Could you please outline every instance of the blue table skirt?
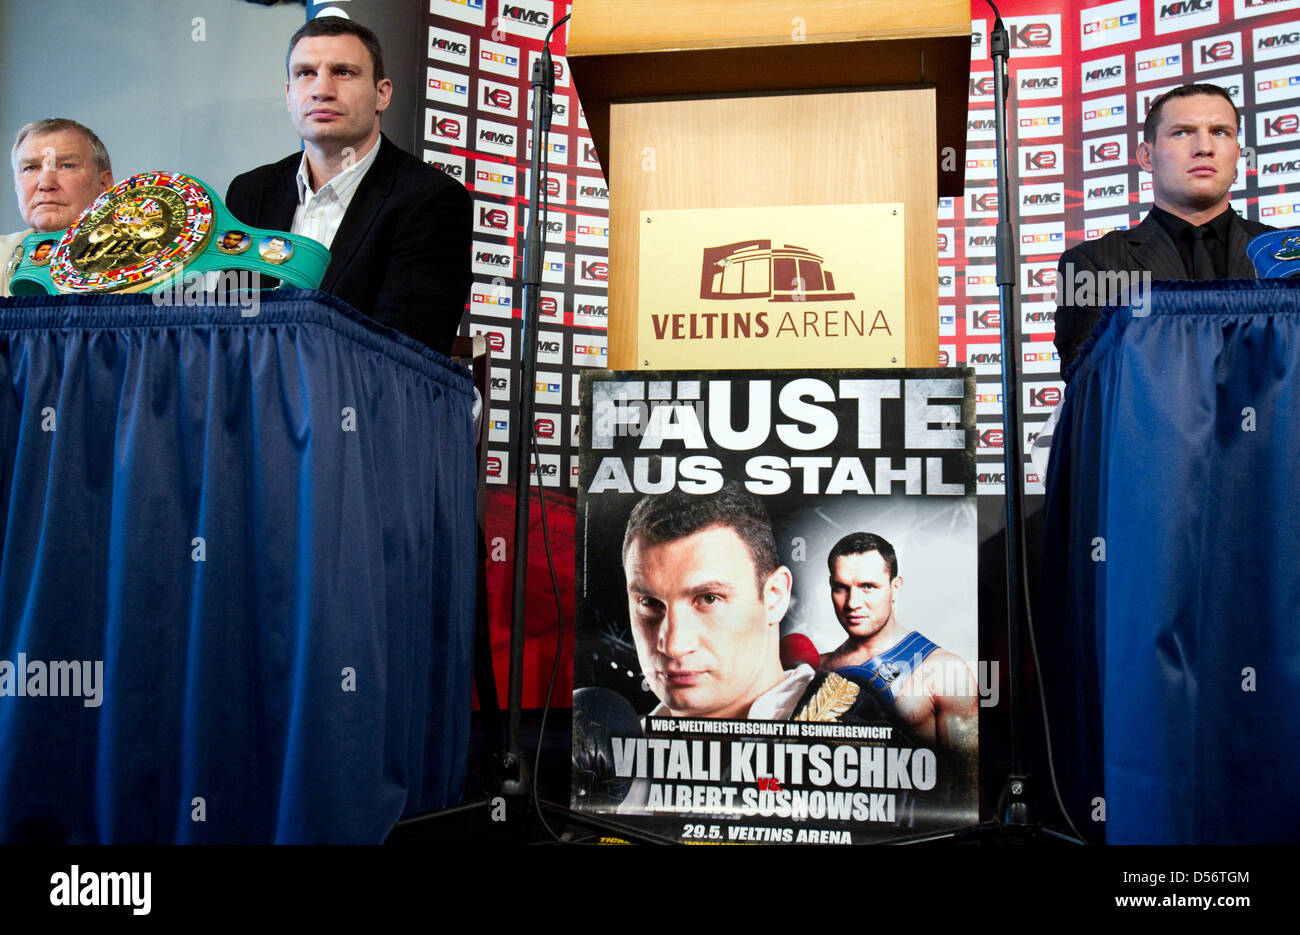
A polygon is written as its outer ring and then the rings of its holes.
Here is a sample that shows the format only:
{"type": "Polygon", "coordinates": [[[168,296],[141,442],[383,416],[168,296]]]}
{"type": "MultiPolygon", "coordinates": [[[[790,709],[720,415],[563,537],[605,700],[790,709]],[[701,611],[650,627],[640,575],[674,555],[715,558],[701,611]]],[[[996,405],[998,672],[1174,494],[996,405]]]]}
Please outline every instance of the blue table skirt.
{"type": "Polygon", "coordinates": [[[45,297],[0,300],[0,841],[119,842],[378,842],[400,817],[458,801],[466,762],[476,547],[471,382],[463,368],[321,293],[287,290],[247,317],[238,307],[156,307],[149,296],[45,297]]]}

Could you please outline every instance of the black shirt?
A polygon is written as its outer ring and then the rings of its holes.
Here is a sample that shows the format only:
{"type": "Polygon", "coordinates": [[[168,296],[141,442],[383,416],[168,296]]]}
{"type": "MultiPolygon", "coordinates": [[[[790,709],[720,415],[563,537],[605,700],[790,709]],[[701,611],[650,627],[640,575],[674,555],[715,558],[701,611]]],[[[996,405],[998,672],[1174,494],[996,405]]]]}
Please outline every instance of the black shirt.
{"type": "MultiPolygon", "coordinates": [[[[1176,245],[1184,264],[1188,279],[1196,279],[1193,255],[1194,231],[1195,225],[1154,205],[1150,212],[1167,232],[1176,245]]],[[[1200,227],[1206,229],[1205,243],[1215,270],[1216,278],[1227,278],[1227,246],[1233,213],[1230,207],[1200,227]]]]}

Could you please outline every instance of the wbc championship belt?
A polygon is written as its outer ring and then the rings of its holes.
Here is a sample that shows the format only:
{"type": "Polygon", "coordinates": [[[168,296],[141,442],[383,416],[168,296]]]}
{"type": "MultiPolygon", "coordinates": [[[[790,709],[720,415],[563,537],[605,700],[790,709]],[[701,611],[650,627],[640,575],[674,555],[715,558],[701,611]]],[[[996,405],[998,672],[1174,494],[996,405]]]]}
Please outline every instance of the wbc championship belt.
{"type": "Polygon", "coordinates": [[[206,183],[178,172],[145,172],[126,179],[96,198],[66,231],[29,234],[10,260],[13,271],[9,290],[14,296],[53,293],[154,292],[174,286],[178,278],[207,272],[247,270],[301,288],[317,288],[329,264],[331,255],[325,246],[309,238],[278,231],[259,230],[238,222],[206,183]]]}
{"type": "Polygon", "coordinates": [[[1300,228],[1285,228],[1266,232],[1252,239],[1247,246],[1247,252],[1260,278],[1300,278],[1300,228]]]}

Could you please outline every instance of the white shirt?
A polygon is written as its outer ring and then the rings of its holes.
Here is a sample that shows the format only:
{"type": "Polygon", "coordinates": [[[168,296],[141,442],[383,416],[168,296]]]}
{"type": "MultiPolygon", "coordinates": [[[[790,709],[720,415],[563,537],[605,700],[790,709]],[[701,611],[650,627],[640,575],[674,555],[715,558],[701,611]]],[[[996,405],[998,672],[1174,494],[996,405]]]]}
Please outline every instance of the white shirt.
{"type": "Polygon", "coordinates": [[[380,137],[365,156],[345,169],[313,194],[310,184],[310,169],[305,151],[296,178],[299,200],[291,229],[292,233],[308,236],[329,248],[360,183],[375,159],[382,142],[380,137]]]}
{"type": "Polygon", "coordinates": [[[29,228],[25,230],[6,235],[0,235],[0,297],[10,297],[8,267],[14,252],[22,243],[25,237],[33,232],[33,229],[29,228]]]}

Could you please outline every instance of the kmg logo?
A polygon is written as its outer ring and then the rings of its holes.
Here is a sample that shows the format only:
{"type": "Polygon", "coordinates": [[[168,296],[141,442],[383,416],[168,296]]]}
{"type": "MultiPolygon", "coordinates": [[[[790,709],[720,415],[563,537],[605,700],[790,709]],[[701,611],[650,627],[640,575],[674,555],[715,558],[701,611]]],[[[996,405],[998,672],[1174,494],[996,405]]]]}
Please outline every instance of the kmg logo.
{"type": "Polygon", "coordinates": [[[455,55],[463,56],[468,53],[468,47],[465,43],[457,42],[436,36],[431,42],[432,47],[444,52],[455,55]]]}
{"type": "Polygon", "coordinates": [[[1122,76],[1123,70],[1123,65],[1115,65],[1096,69],[1085,74],[1085,81],[1090,83],[1109,78],[1117,78],[1122,76]]]}
{"type": "Polygon", "coordinates": [[[1162,4],[1159,16],[1163,19],[1167,17],[1174,17],[1192,13],[1208,11],[1212,5],[1212,0],[1177,0],[1177,2],[1162,4]]]}
{"type": "Polygon", "coordinates": [[[501,17],[518,23],[525,23],[540,27],[549,26],[550,18],[546,11],[528,10],[520,6],[501,3],[501,17]]]}

